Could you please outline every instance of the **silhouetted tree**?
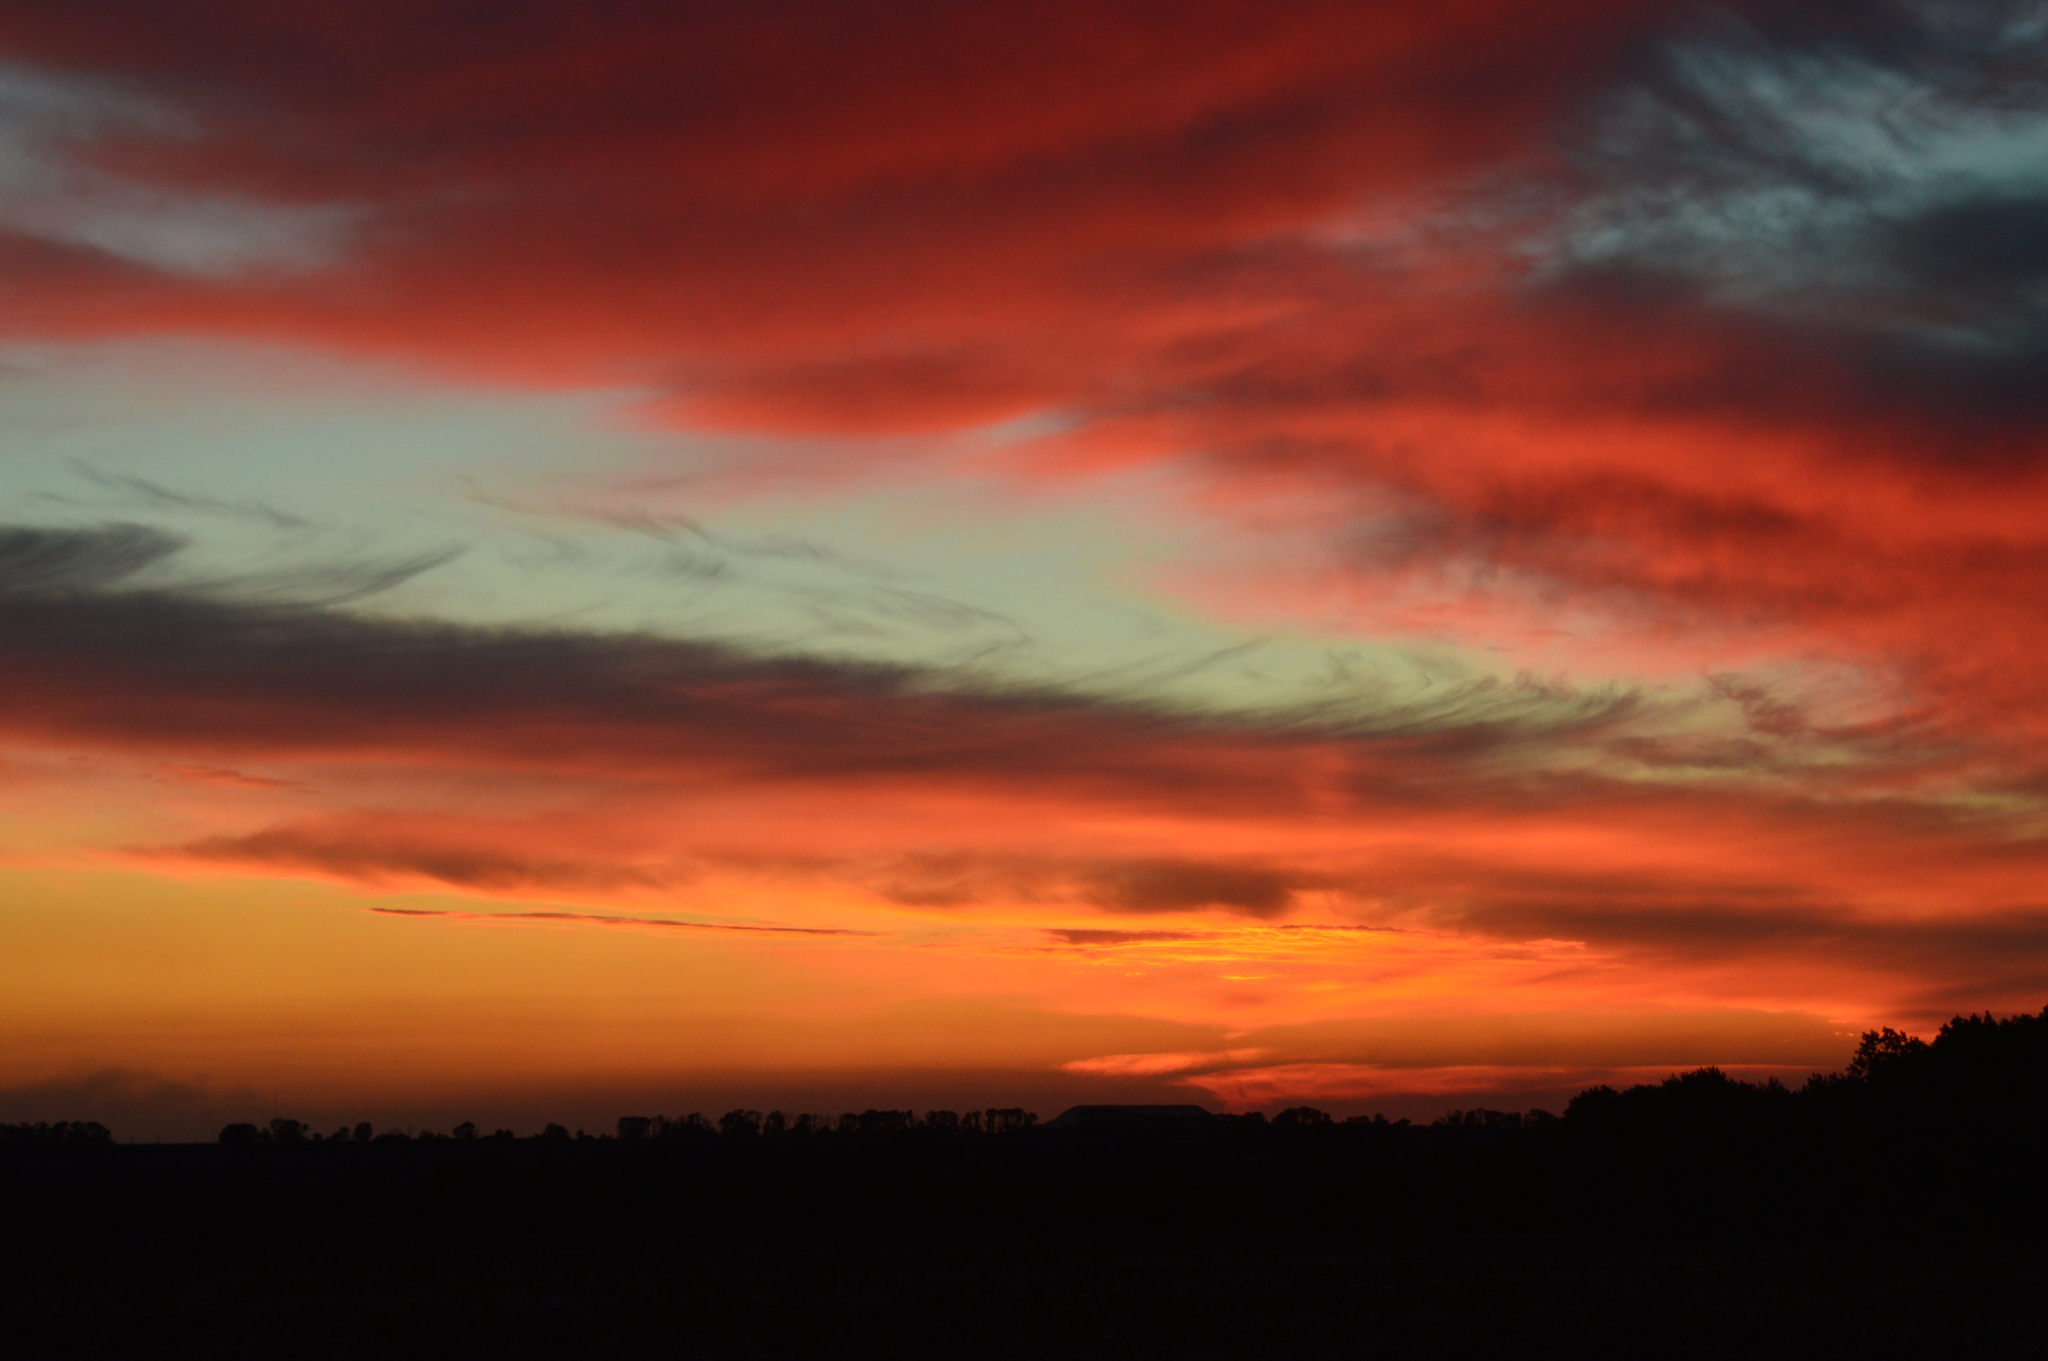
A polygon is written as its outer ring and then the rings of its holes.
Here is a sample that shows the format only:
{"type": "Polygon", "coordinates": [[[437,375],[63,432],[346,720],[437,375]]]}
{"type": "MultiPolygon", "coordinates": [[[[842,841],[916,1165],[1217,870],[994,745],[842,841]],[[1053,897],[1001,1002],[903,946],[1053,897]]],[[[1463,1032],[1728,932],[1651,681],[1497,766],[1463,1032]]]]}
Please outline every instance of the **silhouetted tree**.
{"type": "Polygon", "coordinates": [[[618,1118],[616,1125],[618,1139],[624,1140],[638,1140],[647,1138],[655,1127],[655,1119],[649,1117],[627,1116],[618,1118]]]}
{"type": "Polygon", "coordinates": [[[569,1131],[562,1125],[555,1123],[549,1123],[544,1128],[540,1137],[544,1140],[552,1142],[567,1142],[570,1138],[569,1131]]]}
{"type": "Polygon", "coordinates": [[[730,1138],[755,1138],[761,1134],[763,1115],[757,1111],[736,1109],[726,1113],[719,1118],[718,1127],[721,1135],[730,1138]]]}
{"type": "Polygon", "coordinates": [[[786,1134],[786,1119],[783,1112],[777,1110],[769,1112],[763,1119],[762,1126],[762,1132],[765,1137],[774,1138],[786,1134]]]}
{"type": "Polygon", "coordinates": [[[1620,1100],[1620,1093],[1611,1086],[1602,1084],[1582,1090],[1567,1103],[1564,1119],[1570,1124],[1584,1128],[1591,1128],[1608,1124],[1616,1118],[1620,1100]]]}
{"type": "Polygon", "coordinates": [[[1326,1126],[1333,1124],[1332,1116],[1322,1111],[1308,1106],[1287,1108],[1274,1117],[1272,1123],[1278,1127],[1303,1127],[1326,1126]]]}
{"type": "Polygon", "coordinates": [[[1863,1033],[1857,1049],[1846,1070],[1846,1075],[1852,1079],[1869,1080],[1880,1073],[1894,1071],[1897,1065],[1918,1060],[1930,1052],[1930,1047],[1926,1042],[1888,1027],[1863,1033]]]}
{"type": "Polygon", "coordinates": [[[1481,1108],[1470,1110],[1452,1110],[1432,1123],[1437,1127],[1470,1130],[1484,1130],[1498,1132],[1521,1129],[1524,1117],[1518,1112],[1505,1112],[1481,1108]]]}
{"type": "Polygon", "coordinates": [[[271,1140],[279,1144],[298,1144],[306,1141],[308,1128],[304,1123],[294,1119],[278,1117],[269,1121],[269,1129],[271,1140]]]}
{"type": "Polygon", "coordinates": [[[672,1121],[665,1117],[656,1117],[653,1123],[655,1135],[666,1139],[702,1139],[716,1135],[716,1129],[707,1117],[700,1113],[693,1113],[672,1121]]]}
{"type": "Polygon", "coordinates": [[[367,1143],[373,1139],[374,1131],[372,1124],[366,1120],[355,1125],[353,1131],[353,1137],[356,1142],[367,1143]]]}
{"type": "Polygon", "coordinates": [[[221,1145],[241,1147],[253,1146],[266,1141],[266,1134],[253,1123],[239,1122],[229,1124],[222,1129],[218,1137],[221,1145]]]}
{"type": "Polygon", "coordinates": [[[477,1136],[477,1128],[473,1121],[464,1121],[457,1125],[452,1132],[452,1137],[457,1140],[466,1142],[475,1140],[477,1136]]]}

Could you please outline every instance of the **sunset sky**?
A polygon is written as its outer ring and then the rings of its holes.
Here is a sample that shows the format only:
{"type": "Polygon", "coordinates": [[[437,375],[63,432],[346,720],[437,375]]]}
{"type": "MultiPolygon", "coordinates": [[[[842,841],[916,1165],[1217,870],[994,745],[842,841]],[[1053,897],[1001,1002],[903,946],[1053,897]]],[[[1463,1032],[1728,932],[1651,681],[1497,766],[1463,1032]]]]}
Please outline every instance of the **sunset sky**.
{"type": "Polygon", "coordinates": [[[961,0],[674,1],[7,0],[0,25],[0,1119],[102,1118],[124,1137],[203,1137],[224,1118],[604,1123],[617,1113],[1157,1101],[1429,1116],[1456,1104],[1517,1108],[1706,1063],[1791,1081],[1844,1063],[1859,1030],[2048,1002],[2048,6],[2039,3],[961,0]]]}

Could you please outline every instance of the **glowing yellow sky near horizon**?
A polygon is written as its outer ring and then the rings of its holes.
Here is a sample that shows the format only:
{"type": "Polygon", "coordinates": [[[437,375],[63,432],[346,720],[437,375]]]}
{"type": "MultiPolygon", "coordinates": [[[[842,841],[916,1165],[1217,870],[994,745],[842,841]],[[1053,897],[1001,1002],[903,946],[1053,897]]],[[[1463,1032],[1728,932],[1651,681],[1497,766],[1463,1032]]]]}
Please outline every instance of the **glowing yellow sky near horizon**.
{"type": "MultiPolygon", "coordinates": [[[[1077,947],[1055,943],[1041,927],[912,915],[841,900],[829,909],[870,936],[761,938],[721,931],[527,917],[560,904],[480,903],[450,894],[366,895],[316,882],[50,870],[0,872],[0,925],[12,947],[0,962],[0,1026],[10,1036],[0,1086],[21,1086],[91,1072],[109,1059],[179,1080],[286,1093],[321,1108],[470,1085],[545,1093],[604,1081],[783,1080],[796,1106],[822,1073],[1073,1071],[1106,1078],[1142,1076],[1148,1054],[1198,1100],[1227,1095],[1262,1105],[1261,1076],[1295,1064],[1293,1083],[1358,1105],[1377,1093],[1498,1085],[1530,1067],[1583,1073],[1713,1058],[1736,1065],[1827,1066],[1841,1032],[1814,1017],[1656,1001],[1655,989],[1589,985],[1575,1020],[1553,978],[1588,963],[1582,947],[1500,949],[1385,934],[1193,923],[1189,936],[1077,947]]],[[[1145,924],[1167,938],[1175,922],[1145,924]]]]}

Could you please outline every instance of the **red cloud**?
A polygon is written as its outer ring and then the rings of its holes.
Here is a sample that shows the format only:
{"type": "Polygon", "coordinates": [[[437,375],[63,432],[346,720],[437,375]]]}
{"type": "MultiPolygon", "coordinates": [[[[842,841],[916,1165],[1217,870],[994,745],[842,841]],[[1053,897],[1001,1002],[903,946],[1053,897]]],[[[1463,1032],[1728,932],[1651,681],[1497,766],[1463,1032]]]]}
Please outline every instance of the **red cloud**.
{"type": "MultiPolygon", "coordinates": [[[[488,26],[450,5],[13,5],[0,21],[0,53],[48,71],[85,74],[184,118],[114,125],[64,142],[64,154],[168,194],[359,209],[360,224],[335,267],[179,280],[82,244],[0,238],[0,288],[16,335],[214,331],[336,345],[544,383],[638,382],[658,419],[813,433],[936,429],[1056,410],[1073,424],[1034,467],[1054,479],[1105,463],[1203,457],[1224,505],[1304,492],[1403,497],[1419,514],[1403,561],[1335,555],[1336,572],[1372,597],[1388,576],[1447,561],[1512,572],[1538,595],[1496,598],[1477,642],[1515,644],[1566,601],[1639,627],[1729,635],[1734,652],[1819,653],[1888,672],[1962,722],[2031,726],[2043,562],[2042,412],[1988,367],[1944,351],[1911,351],[1830,317],[1811,325],[1699,301],[1679,283],[1529,270],[1528,242],[1581,187],[1571,161],[1592,109],[1653,66],[1654,41],[1686,37],[1680,6],[1598,0],[1534,7],[1467,0],[1441,5],[1042,3],[970,11],[931,3],[501,6],[488,26]],[[1506,176],[1523,185],[1515,213],[1480,191],[1506,176]]],[[[1425,621],[1383,612],[1362,622],[1428,631],[1425,621]]]]}
{"type": "MultiPolygon", "coordinates": [[[[1176,714],[1051,692],[989,694],[910,671],[764,659],[643,639],[480,633],[86,591],[6,600],[0,724],[19,741],[143,751],[196,765],[244,757],[528,776],[564,789],[661,791],[610,841],[582,828],[293,822],[189,843],[187,853],[503,887],[573,883],[595,856],[686,857],[665,827],[687,786],[737,791],[727,840],[757,853],[775,814],[833,804],[803,835],[851,880],[931,903],[1043,882],[1109,910],[1285,912],[1310,890],[1398,920],[1522,939],[1598,939],[1639,952],[1830,951],[1909,971],[1928,914],[1982,915],[1944,970],[2039,953],[2035,929],[2048,541],[2038,335],[1958,347],[1875,294],[1858,308],[1760,310],[1652,263],[1597,270],[1531,257],[1586,195],[1585,124],[1681,30],[1665,4],[872,4],[503,6],[487,28],[454,6],[16,2],[0,18],[0,53],[38,69],[95,77],[184,116],[73,135],[50,153],[177,199],[345,207],[357,215],[338,264],[180,277],[62,231],[0,236],[0,325],[13,335],[234,334],[403,356],[504,381],[639,385],[655,419],[844,434],[956,426],[1051,411],[1064,429],[1016,453],[1015,475],[1059,484],[1114,465],[1192,462],[1209,478],[1205,513],[1265,518],[1263,543],[1314,541],[1312,591],[1237,581],[1218,607],[1338,616],[1342,625],[1520,648],[1584,615],[1617,636],[1624,669],[1713,670],[1762,655],[1853,668],[1881,718],[1853,723],[1756,701],[1745,734],[1718,747],[1629,733],[1623,701],[1550,729],[1457,714],[1396,733],[1176,714]],[[1020,825],[1071,843],[1051,858],[1020,825]],[[951,881],[886,876],[942,863],[951,881]]],[[[1832,7],[1791,6],[1821,32],[1832,7]]]]}
{"type": "Polygon", "coordinates": [[[375,885],[442,884],[483,896],[561,895],[592,904],[673,896],[701,883],[824,884],[834,900],[970,919],[983,912],[1051,924],[1085,908],[1107,916],[1394,926],[1488,951],[1584,942],[1579,970],[1631,959],[1667,972],[1743,969],[1746,987],[1797,991],[1781,978],[1884,978],[1929,996],[1970,984],[2020,996],[2048,976],[2037,889],[2048,858],[2024,801],[2003,807],[1953,798],[1942,751],[1876,741],[1821,748],[1835,764],[1804,775],[1800,713],[1752,692],[1737,694],[1753,721],[1733,764],[1710,780],[1629,778],[1622,760],[1706,762],[1711,750],[1661,752],[1629,729],[1637,707],[1624,696],[1593,703],[1533,687],[1509,704],[1484,687],[1378,726],[1163,712],[1054,692],[992,692],[906,669],[784,660],[656,639],[435,628],[110,588],[149,545],[112,533],[19,535],[16,558],[38,564],[43,590],[0,596],[0,729],[15,743],[207,767],[225,753],[276,770],[322,769],[316,788],[381,789],[375,809],[313,806],[292,790],[286,819],[210,808],[205,830],[145,853],[152,862],[316,875],[375,885]],[[1562,759],[1605,753],[1613,770],[1562,772],[1562,759]]]}

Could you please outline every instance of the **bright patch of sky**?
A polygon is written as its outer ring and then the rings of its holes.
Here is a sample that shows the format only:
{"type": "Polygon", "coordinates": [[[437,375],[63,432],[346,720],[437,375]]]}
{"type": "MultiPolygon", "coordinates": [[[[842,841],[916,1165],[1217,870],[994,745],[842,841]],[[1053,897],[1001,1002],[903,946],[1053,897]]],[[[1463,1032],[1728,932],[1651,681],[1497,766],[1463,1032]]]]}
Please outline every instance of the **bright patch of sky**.
{"type": "Polygon", "coordinates": [[[441,386],[397,368],[210,342],[162,340],[84,345],[15,345],[0,352],[0,500],[7,522],[52,525],[145,524],[182,536],[189,545],[136,581],[244,599],[303,602],[484,625],[649,631],[782,652],[926,665],[973,674],[979,683],[1056,685],[1206,707],[1262,709],[1312,704],[1324,715],[1423,697],[1448,676],[1511,675],[1505,659],[1416,650],[1405,642],[1234,627],[1148,586],[1166,565],[1200,552],[1215,529],[1182,512],[1189,489],[1158,469],[1035,494],[997,471],[990,456],[1016,429],[954,437],[896,452],[909,470],[805,482],[747,475],[763,467],[817,465],[832,448],[644,430],[631,421],[637,391],[546,393],[441,386]]]}

